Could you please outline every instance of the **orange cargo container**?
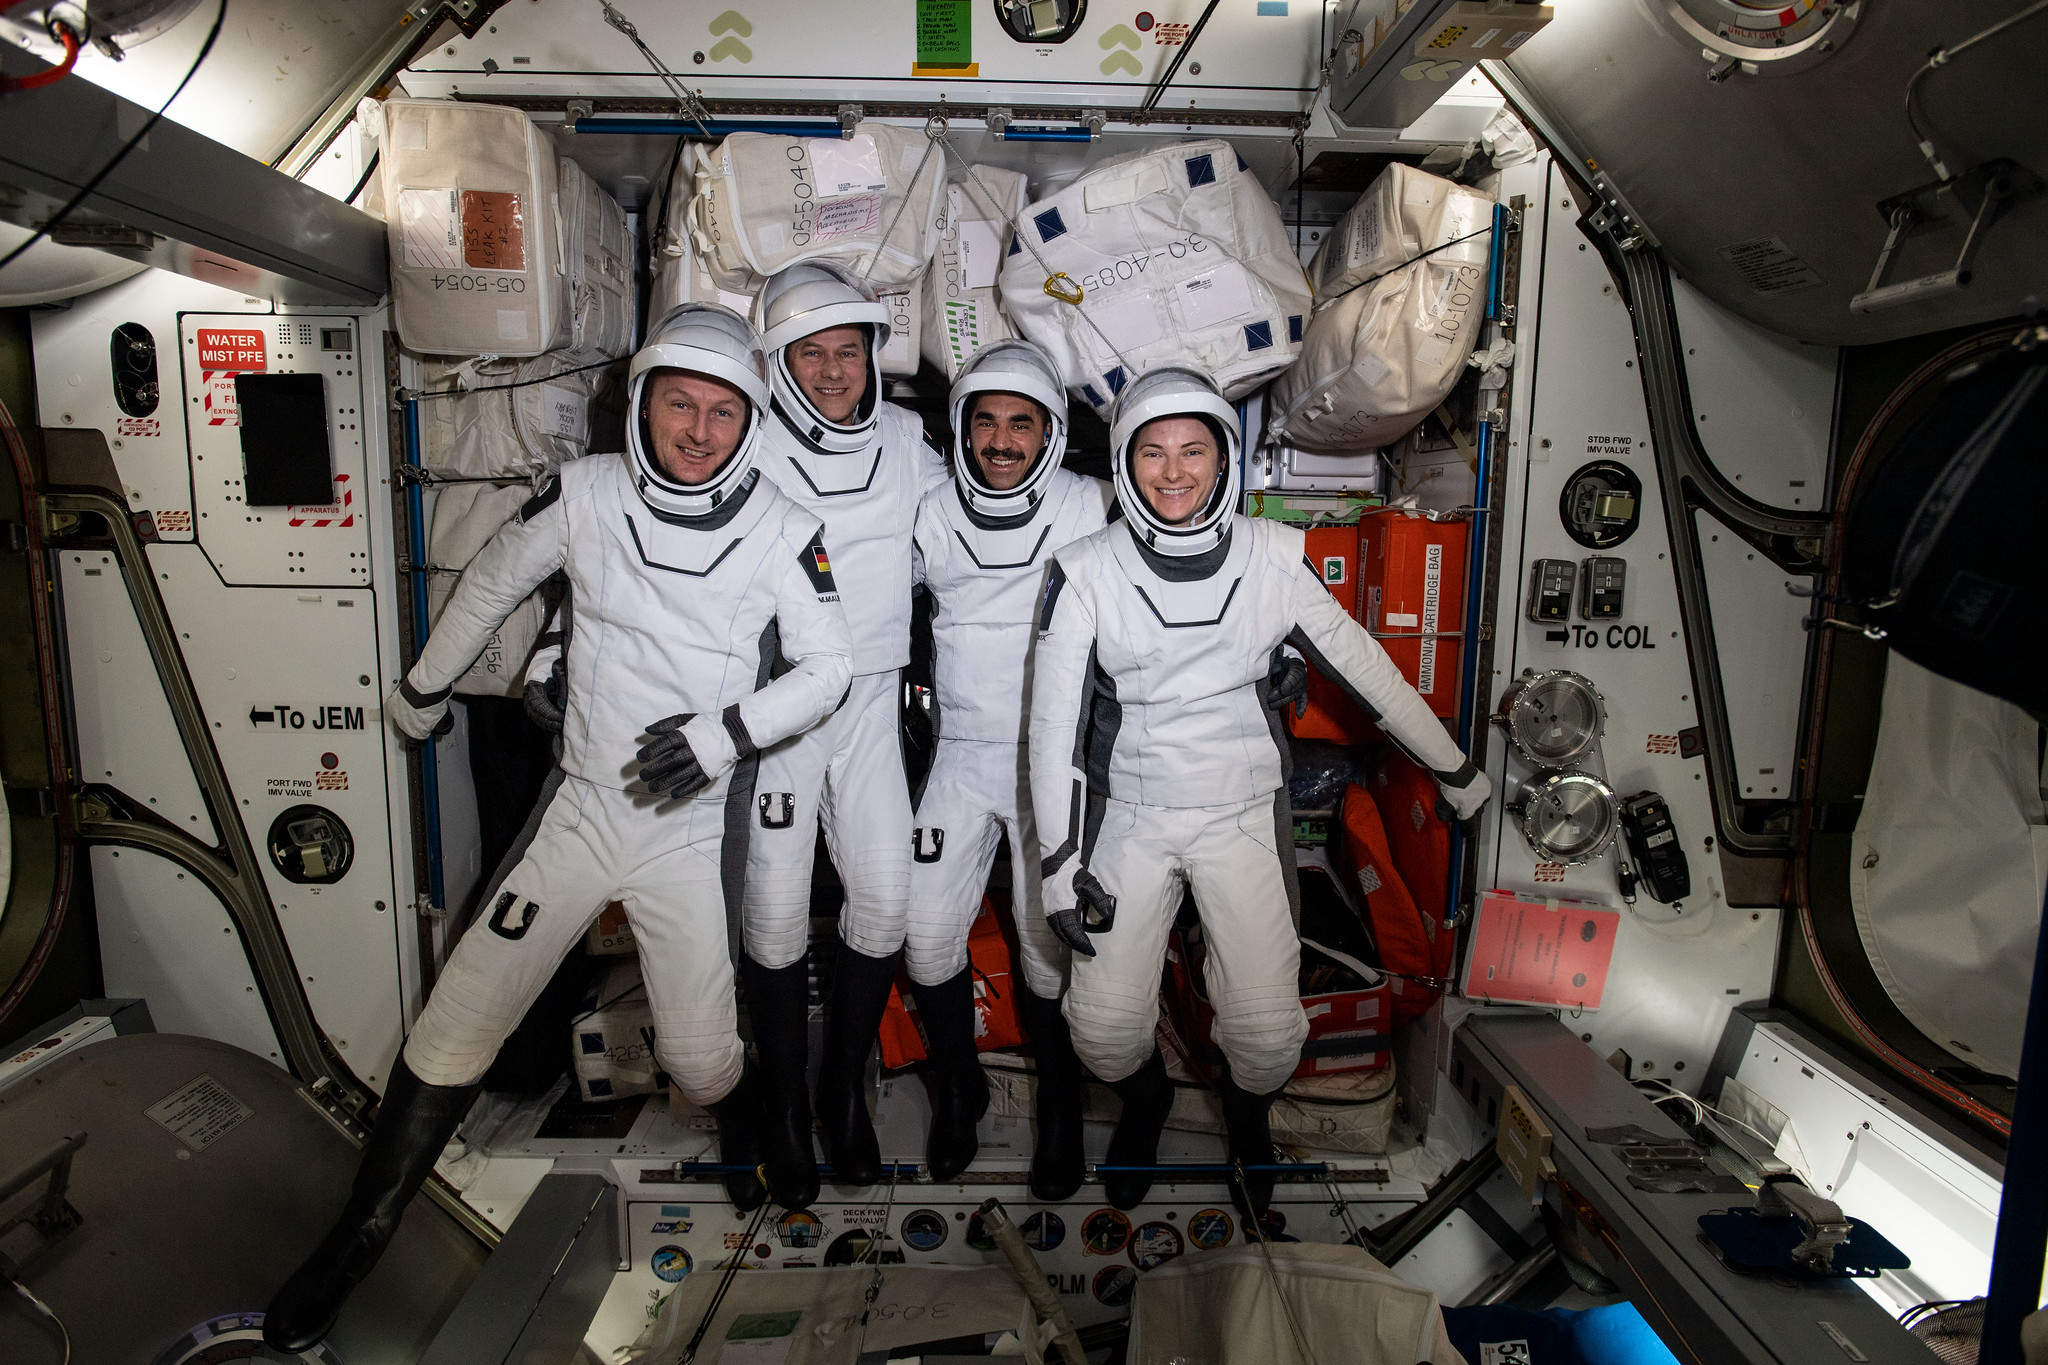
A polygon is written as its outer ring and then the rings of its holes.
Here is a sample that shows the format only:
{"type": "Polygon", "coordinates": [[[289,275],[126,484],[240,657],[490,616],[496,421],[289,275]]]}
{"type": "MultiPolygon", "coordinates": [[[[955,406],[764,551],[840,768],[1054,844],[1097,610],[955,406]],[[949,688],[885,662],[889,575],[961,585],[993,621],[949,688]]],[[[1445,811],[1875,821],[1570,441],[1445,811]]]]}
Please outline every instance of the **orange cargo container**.
{"type": "Polygon", "coordinates": [[[1464,520],[1438,521],[1396,510],[1380,510],[1361,521],[1361,619],[1438,717],[1453,718],[1457,711],[1462,659],[1467,548],[1470,523],[1464,520]]]}

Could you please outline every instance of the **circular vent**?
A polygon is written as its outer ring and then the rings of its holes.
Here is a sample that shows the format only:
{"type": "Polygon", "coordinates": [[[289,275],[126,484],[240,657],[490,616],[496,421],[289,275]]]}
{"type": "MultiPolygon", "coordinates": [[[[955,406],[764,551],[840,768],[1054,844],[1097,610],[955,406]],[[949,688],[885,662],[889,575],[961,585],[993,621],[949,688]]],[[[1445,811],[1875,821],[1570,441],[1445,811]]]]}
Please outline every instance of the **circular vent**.
{"type": "Polygon", "coordinates": [[[1534,765],[1545,768],[1562,767],[1577,761],[1597,746],[1604,727],[1604,702],[1590,681],[1578,674],[1563,669],[1525,675],[1503,698],[1502,710],[1510,742],[1534,765]]]}
{"type": "Polygon", "coordinates": [[[1580,771],[1546,774],[1533,782],[1520,811],[1521,828],[1533,851],[1543,861],[1568,865],[1588,862],[1606,850],[1616,837],[1618,826],[1618,802],[1615,792],[1601,779],[1580,771]]]}

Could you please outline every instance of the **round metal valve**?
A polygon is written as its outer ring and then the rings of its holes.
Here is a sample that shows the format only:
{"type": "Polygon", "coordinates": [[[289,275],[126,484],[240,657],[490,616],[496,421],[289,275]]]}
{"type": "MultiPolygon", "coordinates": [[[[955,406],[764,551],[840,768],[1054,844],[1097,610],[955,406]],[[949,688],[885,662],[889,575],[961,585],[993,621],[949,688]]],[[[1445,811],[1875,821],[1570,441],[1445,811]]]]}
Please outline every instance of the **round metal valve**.
{"type": "Polygon", "coordinates": [[[1540,768],[1560,768],[1580,760],[1598,744],[1605,724],[1604,701],[1597,689],[1583,676],[1565,669],[1527,673],[1502,696],[1500,719],[1512,744],[1532,764],[1540,768]]]}
{"type": "Polygon", "coordinates": [[[1582,771],[1540,773],[1531,783],[1518,811],[1522,832],[1533,850],[1542,861],[1568,865],[1586,863],[1599,856],[1615,841],[1619,826],[1619,807],[1617,795],[1602,779],[1582,771]]]}

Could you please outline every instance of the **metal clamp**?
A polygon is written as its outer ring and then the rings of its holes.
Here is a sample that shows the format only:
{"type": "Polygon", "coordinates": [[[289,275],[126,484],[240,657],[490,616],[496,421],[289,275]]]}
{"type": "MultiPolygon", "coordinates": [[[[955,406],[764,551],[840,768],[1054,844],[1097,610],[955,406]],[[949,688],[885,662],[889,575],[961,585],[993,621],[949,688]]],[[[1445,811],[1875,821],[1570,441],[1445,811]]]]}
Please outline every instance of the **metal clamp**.
{"type": "Polygon", "coordinates": [[[1869,313],[1959,291],[1970,284],[1972,263],[1986,232],[2010,204],[2040,192],[2041,180],[2009,158],[1998,158],[1972,169],[1951,181],[1930,183],[1881,202],[1877,207],[1888,223],[1887,235],[1866,289],[1853,296],[1849,304],[1851,312],[1869,313]],[[1967,209],[1966,195],[1978,196],[1959,251],[1950,269],[1894,283],[1885,283],[1904,238],[1936,230],[1949,218],[1946,208],[1950,202],[1967,209]]]}
{"type": "Polygon", "coordinates": [[[842,131],[842,137],[850,140],[864,116],[863,105],[849,103],[839,105],[835,112],[842,131]]]}
{"type": "Polygon", "coordinates": [[[1794,1263],[1818,1273],[1832,1273],[1834,1269],[1834,1249],[1848,1240],[1851,1231],[1849,1223],[1839,1205],[1790,1178],[1766,1179],[1758,1191],[1756,1209],[1758,1215],[1767,1218],[1796,1217],[1803,1237],[1790,1253],[1794,1263]]]}

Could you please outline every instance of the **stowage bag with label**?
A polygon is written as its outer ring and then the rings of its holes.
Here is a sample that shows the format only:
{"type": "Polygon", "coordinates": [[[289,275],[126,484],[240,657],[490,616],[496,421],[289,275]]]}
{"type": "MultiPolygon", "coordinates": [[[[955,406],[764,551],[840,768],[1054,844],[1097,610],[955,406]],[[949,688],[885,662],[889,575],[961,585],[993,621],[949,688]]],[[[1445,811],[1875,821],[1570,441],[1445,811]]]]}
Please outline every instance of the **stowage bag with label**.
{"type": "Polygon", "coordinates": [[[569,270],[563,248],[557,159],[550,142],[520,110],[480,104],[393,98],[379,106],[366,100],[364,124],[380,141],[380,187],[389,244],[391,288],[397,332],[406,348],[426,354],[531,357],[567,344],[573,339],[569,270]]]}
{"type": "Polygon", "coordinates": [[[1127,380],[1160,365],[1190,365],[1210,373],[1226,398],[1240,399],[1295,360],[1309,306],[1309,288],[1277,208],[1229,142],[1210,138],[1112,158],[1022,212],[1007,250],[998,284],[1013,326],[1052,355],[1068,388],[1104,415],[1127,380]],[[1047,276],[1061,274],[1053,288],[1081,295],[1077,304],[1047,293],[1047,276]]]}
{"type": "Polygon", "coordinates": [[[1364,452],[1404,436],[1447,396],[1463,369],[1483,320],[1492,201],[1480,193],[1398,163],[1388,167],[1324,242],[1310,265],[1317,300],[1298,362],[1273,385],[1269,433],[1284,444],[1319,453],[1364,452]]]}

